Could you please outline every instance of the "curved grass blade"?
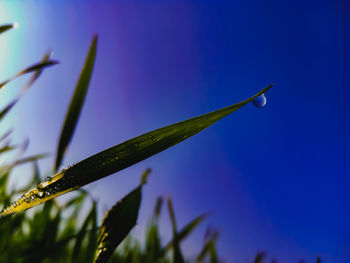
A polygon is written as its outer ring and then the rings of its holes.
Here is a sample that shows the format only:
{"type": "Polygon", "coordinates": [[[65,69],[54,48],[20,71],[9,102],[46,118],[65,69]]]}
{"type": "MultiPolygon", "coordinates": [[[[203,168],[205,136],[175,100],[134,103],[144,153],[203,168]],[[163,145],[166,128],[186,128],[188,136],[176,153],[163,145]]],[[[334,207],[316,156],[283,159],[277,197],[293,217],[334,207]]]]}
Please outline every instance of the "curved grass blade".
{"type": "Polygon", "coordinates": [[[35,198],[26,202],[21,199],[17,201],[19,205],[15,207],[11,206],[1,213],[0,215],[6,215],[21,211],[32,207],[63,194],[71,191],[97,180],[119,171],[139,162],[179,143],[198,133],[216,122],[249,103],[272,87],[272,84],[262,90],[252,97],[241,102],[216,111],[173,124],[144,134],[105,150],[77,163],[70,167],[59,172],[49,181],[43,182],[33,189],[24,195],[35,198]]]}
{"type": "MultiPolygon", "coordinates": [[[[0,112],[0,122],[4,117],[13,107],[19,100],[24,94],[34,83],[39,77],[41,74],[44,68],[41,68],[37,69],[27,84],[21,92],[20,95],[19,95],[3,108],[0,112]]],[[[52,52],[50,49],[44,56],[41,62],[44,63],[49,62],[50,57],[52,53],[52,52]]]]}
{"type": "Polygon", "coordinates": [[[119,201],[107,212],[102,224],[100,233],[94,262],[98,263],[102,263],[106,262],[112,254],[115,249],[128,234],[131,230],[136,224],[137,219],[140,205],[142,197],[142,188],[150,171],[148,169],[144,174],[140,185],[121,200],[119,201]]]}
{"type": "Polygon", "coordinates": [[[15,28],[15,25],[17,24],[8,24],[0,26],[0,34],[1,34],[13,28],[15,28]]]}
{"type": "Polygon", "coordinates": [[[61,133],[58,145],[55,164],[55,171],[57,171],[62,161],[64,155],[71,140],[82,108],[89,85],[95,61],[96,56],[97,42],[97,34],[93,39],[86,59],[77,84],[67,112],[63,127],[61,133]]]}
{"type": "Polygon", "coordinates": [[[44,69],[44,68],[52,66],[57,64],[60,62],[53,60],[49,60],[49,61],[38,63],[31,66],[19,72],[10,78],[0,83],[0,90],[7,84],[13,80],[23,75],[36,71],[44,69]]]}

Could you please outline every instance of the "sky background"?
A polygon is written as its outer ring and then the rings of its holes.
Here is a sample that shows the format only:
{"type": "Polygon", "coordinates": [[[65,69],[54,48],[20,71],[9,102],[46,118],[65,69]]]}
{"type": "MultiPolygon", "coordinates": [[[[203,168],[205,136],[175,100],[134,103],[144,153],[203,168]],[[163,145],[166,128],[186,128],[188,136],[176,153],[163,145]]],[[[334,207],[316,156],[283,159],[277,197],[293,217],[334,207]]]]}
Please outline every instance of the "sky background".
{"type": "MultiPolygon", "coordinates": [[[[257,250],[266,250],[269,259],[275,258],[282,262],[296,262],[301,259],[313,263],[319,254],[326,262],[350,262],[349,158],[350,136],[350,112],[349,108],[350,88],[350,2],[346,0],[224,1],[129,1],[5,0],[0,2],[0,24],[18,21],[19,28],[0,36],[0,79],[3,80],[40,59],[50,47],[55,51],[53,57],[61,62],[58,66],[48,69],[8,116],[0,128],[1,133],[14,126],[13,142],[21,142],[29,137],[31,141],[28,153],[54,152],[67,108],[94,33],[99,35],[97,59],[89,91],[75,134],[64,162],[68,165],[121,142],[151,130],[232,104],[251,96],[272,82],[276,85],[267,94],[267,106],[261,109],[248,105],[199,134],[180,144],[134,166],[87,186],[99,203],[101,214],[137,185],[144,169],[151,167],[153,171],[145,188],[139,220],[140,227],[132,232],[141,239],[145,224],[150,217],[157,195],[172,195],[179,227],[202,213],[211,211],[210,217],[185,243],[183,248],[187,255],[195,255],[200,249],[207,225],[220,229],[219,254],[229,262],[245,262],[252,260],[257,250]]],[[[12,82],[1,93],[0,107],[12,99],[20,90],[27,78],[12,82]]],[[[167,213],[162,214],[162,231],[165,242],[170,236],[170,227],[167,213]]],[[[17,178],[24,180],[31,173],[30,166],[17,169],[17,178]]],[[[54,161],[53,157],[39,164],[43,171],[50,171],[54,161]]]]}

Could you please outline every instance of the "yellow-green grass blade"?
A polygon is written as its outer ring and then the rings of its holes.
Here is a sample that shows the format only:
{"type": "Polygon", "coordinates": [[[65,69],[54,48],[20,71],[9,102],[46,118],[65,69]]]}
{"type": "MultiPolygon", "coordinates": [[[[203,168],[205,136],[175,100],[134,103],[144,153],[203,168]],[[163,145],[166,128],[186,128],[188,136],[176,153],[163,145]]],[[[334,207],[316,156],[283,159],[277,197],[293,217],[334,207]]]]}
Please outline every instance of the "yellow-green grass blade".
{"type": "Polygon", "coordinates": [[[48,60],[50,61],[42,62],[38,63],[31,66],[19,72],[10,78],[0,83],[0,90],[7,84],[13,80],[23,75],[34,72],[35,71],[41,70],[47,67],[49,67],[57,64],[60,62],[53,60],[48,60]]]}
{"type": "Polygon", "coordinates": [[[81,112],[89,85],[93,70],[96,56],[97,42],[97,34],[93,39],[86,59],[73,95],[66,116],[60,136],[57,150],[54,170],[57,171],[60,166],[63,159],[65,153],[74,133],[75,128],[81,112]]]}
{"type": "Polygon", "coordinates": [[[119,201],[107,212],[100,229],[100,234],[98,240],[98,245],[96,250],[95,259],[94,263],[102,263],[107,262],[109,258],[112,254],[115,249],[129,233],[136,224],[137,219],[140,205],[142,197],[142,187],[144,184],[149,173],[149,170],[144,173],[144,174],[140,185],[121,200],[119,201]]]}
{"type": "Polygon", "coordinates": [[[219,110],[196,117],[164,127],[144,134],[105,150],[75,164],[68,168],[61,171],[54,176],[49,181],[43,182],[33,189],[25,194],[26,199],[17,200],[19,205],[15,207],[11,206],[1,213],[0,215],[6,215],[21,211],[32,207],[63,194],[76,189],[133,165],[183,141],[196,134],[247,104],[251,102],[257,97],[269,90],[273,86],[271,85],[262,90],[252,97],[243,101],[219,110]]]}
{"type": "Polygon", "coordinates": [[[1,34],[13,28],[15,28],[15,24],[8,24],[4,25],[1,25],[0,28],[0,34],[1,34]]]}
{"type": "Polygon", "coordinates": [[[1,154],[11,151],[16,148],[16,146],[6,145],[0,148],[0,154],[1,154]]]}

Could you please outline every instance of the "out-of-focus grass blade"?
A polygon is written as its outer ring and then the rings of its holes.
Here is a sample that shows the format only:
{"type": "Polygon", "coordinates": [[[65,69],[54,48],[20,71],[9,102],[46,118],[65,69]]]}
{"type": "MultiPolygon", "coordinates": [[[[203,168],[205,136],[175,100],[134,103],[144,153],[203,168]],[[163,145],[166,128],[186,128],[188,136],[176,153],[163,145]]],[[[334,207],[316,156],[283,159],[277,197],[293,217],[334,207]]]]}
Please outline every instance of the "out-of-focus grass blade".
{"type": "Polygon", "coordinates": [[[15,24],[8,24],[4,25],[1,25],[0,28],[0,34],[1,34],[13,28],[15,28],[15,24]]]}
{"type": "Polygon", "coordinates": [[[11,206],[1,213],[7,215],[27,209],[92,182],[119,171],[154,155],[198,133],[216,122],[249,103],[272,87],[272,84],[262,90],[252,97],[241,102],[216,111],[180,122],[149,132],[105,150],[77,163],[74,165],[57,173],[50,181],[43,182],[33,189],[24,195],[35,198],[27,202],[22,199],[18,200],[19,205],[16,207],[11,206]]]}
{"type": "MultiPolygon", "coordinates": [[[[177,237],[179,242],[180,242],[188,236],[208,215],[206,214],[204,214],[197,217],[189,223],[182,229],[177,233],[177,237]]],[[[164,247],[165,252],[169,251],[173,246],[173,244],[174,240],[172,240],[164,247]]]]}
{"type": "Polygon", "coordinates": [[[142,187],[144,184],[149,173],[147,170],[142,177],[142,180],[140,185],[121,200],[119,201],[107,212],[102,224],[98,240],[98,244],[95,256],[95,263],[102,263],[106,262],[112,254],[114,250],[128,234],[131,230],[136,224],[137,219],[140,205],[142,197],[142,187]]]}
{"type": "MultiPolygon", "coordinates": [[[[217,240],[219,237],[219,232],[217,231],[215,231],[209,234],[211,235],[204,238],[206,239],[202,249],[196,259],[196,263],[202,263],[207,255],[213,253],[213,245],[215,250],[215,245],[217,240]]],[[[212,254],[211,257],[213,256],[212,254]]],[[[216,253],[216,250],[215,251],[216,253]]]]}
{"type": "Polygon", "coordinates": [[[81,228],[76,237],[75,244],[73,248],[72,258],[72,262],[79,262],[79,260],[78,259],[83,257],[86,255],[81,255],[81,248],[83,244],[83,241],[85,236],[88,232],[88,228],[91,223],[89,223],[94,221],[94,217],[96,217],[96,203],[94,202],[92,207],[81,228]]]}
{"type": "Polygon", "coordinates": [[[7,146],[9,145],[2,147],[0,149],[0,154],[10,151],[16,148],[15,146],[7,146]]]}
{"type": "Polygon", "coordinates": [[[84,102],[85,98],[89,85],[95,61],[96,56],[97,42],[97,36],[94,36],[86,59],[77,84],[67,112],[63,127],[61,133],[58,145],[55,164],[55,171],[57,171],[61,163],[68,146],[72,137],[84,102]]]}
{"type": "MultiPolygon", "coordinates": [[[[39,78],[43,71],[43,68],[39,68],[39,69],[35,71],[35,72],[30,79],[27,84],[25,88],[22,92],[23,93],[34,84],[35,81],[39,78]]],[[[49,62],[52,54],[52,50],[48,50],[44,55],[41,62],[44,63],[49,62]]]]}
{"type": "Polygon", "coordinates": [[[4,134],[0,136],[0,142],[4,140],[8,137],[10,136],[13,131],[13,129],[9,129],[9,130],[4,133],[4,134]]]}
{"type": "MultiPolygon", "coordinates": [[[[40,68],[36,70],[31,78],[20,94],[19,96],[18,96],[5,106],[0,112],[0,122],[5,116],[14,106],[24,94],[34,83],[39,77],[41,74],[44,68],[42,67],[38,67],[40,68]]],[[[44,63],[50,62],[49,61],[50,57],[52,53],[52,51],[48,51],[44,56],[41,62],[44,63]]]]}
{"type": "Polygon", "coordinates": [[[38,155],[34,155],[23,158],[16,161],[12,164],[12,167],[27,163],[34,162],[44,158],[46,158],[50,156],[50,154],[36,154],[38,155]]]}
{"type": "Polygon", "coordinates": [[[259,251],[259,253],[258,251],[254,260],[254,263],[262,263],[264,260],[266,256],[266,253],[262,251],[259,251]]]}
{"type": "Polygon", "coordinates": [[[11,81],[25,74],[44,69],[44,68],[58,64],[60,62],[53,60],[49,60],[49,61],[38,63],[31,66],[19,72],[10,78],[1,83],[0,84],[0,90],[7,84],[11,81]]]}
{"type": "Polygon", "coordinates": [[[181,251],[179,239],[178,237],[177,228],[175,215],[171,198],[169,197],[168,196],[167,202],[168,208],[172,226],[173,236],[173,243],[172,241],[174,251],[173,256],[173,262],[178,263],[185,263],[184,258],[181,251]]]}

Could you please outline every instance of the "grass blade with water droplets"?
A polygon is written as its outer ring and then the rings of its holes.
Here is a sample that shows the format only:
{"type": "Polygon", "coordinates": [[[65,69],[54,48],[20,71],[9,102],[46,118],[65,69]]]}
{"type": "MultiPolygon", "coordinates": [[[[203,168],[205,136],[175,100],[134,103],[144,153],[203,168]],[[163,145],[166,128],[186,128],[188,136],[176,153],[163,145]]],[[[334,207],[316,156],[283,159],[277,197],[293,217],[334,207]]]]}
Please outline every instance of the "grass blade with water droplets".
{"type": "Polygon", "coordinates": [[[142,197],[142,187],[144,184],[149,171],[146,171],[142,177],[143,177],[140,185],[121,200],[116,203],[107,213],[104,219],[102,224],[97,247],[95,258],[95,263],[102,263],[107,262],[109,258],[112,254],[114,250],[128,234],[131,230],[136,224],[137,219],[140,205],[142,197]]]}
{"type": "Polygon", "coordinates": [[[15,28],[15,24],[6,24],[8,25],[4,25],[0,26],[0,34],[1,34],[13,28],[15,28]]]}
{"type": "Polygon", "coordinates": [[[16,207],[9,206],[6,211],[2,212],[3,216],[24,210],[71,191],[97,180],[126,168],[154,155],[183,141],[196,134],[254,100],[258,96],[270,89],[272,86],[271,84],[252,97],[241,102],[216,111],[199,116],[158,129],[139,136],[110,148],[81,161],[70,167],[59,172],[51,180],[41,183],[25,195],[36,197],[32,201],[28,202],[18,201],[20,205],[16,207]],[[48,196],[45,194],[38,196],[38,192],[43,193],[49,192],[48,196]]]}
{"type": "Polygon", "coordinates": [[[80,113],[82,108],[89,85],[95,61],[96,56],[97,42],[97,36],[95,36],[92,41],[84,66],[81,73],[68,109],[64,123],[61,133],[58,145],[55,164],[55,171],[57,171],[61,163],[65,153],[73,135],[80,113]]]}

